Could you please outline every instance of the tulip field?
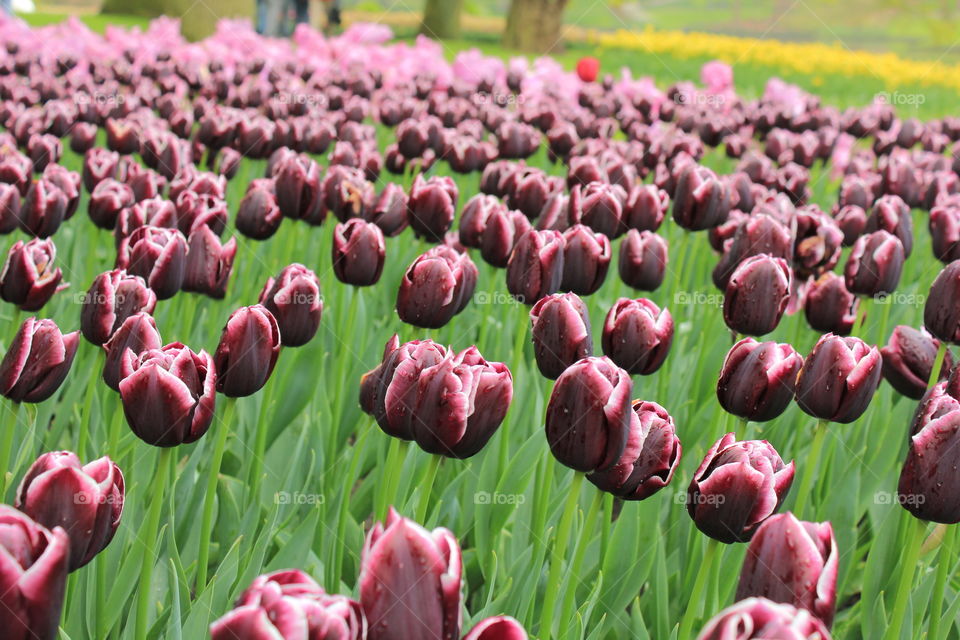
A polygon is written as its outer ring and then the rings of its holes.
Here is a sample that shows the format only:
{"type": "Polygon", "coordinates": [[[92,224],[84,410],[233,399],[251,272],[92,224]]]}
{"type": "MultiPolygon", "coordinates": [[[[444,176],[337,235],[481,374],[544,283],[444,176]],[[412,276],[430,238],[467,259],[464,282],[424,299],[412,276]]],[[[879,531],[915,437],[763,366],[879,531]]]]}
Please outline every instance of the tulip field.
{"type": "MultiPolygon", "coordinates": [[[[878,67],[890,91],[842,105],[772,75],[740,81],[737,65],[676,59],[686,78],[652,65],[622,72],[589,55],[569,65],[552,58],[498,57],[471,48],[447,57],[440,42],[398,40],[382,25],[358,24],[330,39],[302,25],[290,40],[262,38],[246,23],[222,21],[213,37],[190,44],[172,19],[98,35],[75,21],[38,28],[0,17],[0,250],[8,252],[0,276],[0,467],[0,639],[269,640],[959,639],[960,369],[954,348],[960,340],[960,119],[890,83],[924,75],[905,63],[878,67]]],[[[674,37],[618,34],[619,45],[673,61],[674,37]]],[[[722,55],[727,41],[700,45],[703,56],[722,55]]]]}

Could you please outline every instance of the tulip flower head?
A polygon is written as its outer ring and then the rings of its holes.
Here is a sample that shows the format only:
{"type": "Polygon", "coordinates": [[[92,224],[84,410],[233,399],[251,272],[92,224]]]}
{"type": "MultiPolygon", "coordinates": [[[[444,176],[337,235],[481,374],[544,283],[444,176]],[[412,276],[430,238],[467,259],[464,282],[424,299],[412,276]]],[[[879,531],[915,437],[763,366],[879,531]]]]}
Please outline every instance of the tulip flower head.
{"type": "Polygon", "coordinates": [[[788,604],[779,604],[761,597],[753,597],[742,600],[723,610],[710,620],[698,636],[696,640],[752,640],[775,639],[782,640],[830,640],[831,636],[826,626],[816,617],[807,611],[788,604]]]}
{"type": "Polygon", "coordinates": [[[277,320],[265,306],[258,304],[237,309],[230,317],[221,335],[220,342],[213,358],[217,374],[216,390],[230,397],[240,397],[252,395],[263,387],[273,372],[281,347],[281,334],[277,320]]]}
{"type": "Polygon", "coordinates": [[[804,361],[797,378],[796,398],[801,410],[820,420],[843,423],[852,422],[861,416],[868,406],[879,384],[882,371],[882,358],[878,349],[868,345],[858,338],[852,337],[843,338],[832,334],[823,335],[804,361]]]}
{"type": "Polygon", "coordinates": [[[51,397],[59,388],[67,376],[79,345],[79,330],[64,335],[53,320],[30,317],[25,320],[10,344],[0,366],[0,394],[16,402],[39,403],[51,397]]]}

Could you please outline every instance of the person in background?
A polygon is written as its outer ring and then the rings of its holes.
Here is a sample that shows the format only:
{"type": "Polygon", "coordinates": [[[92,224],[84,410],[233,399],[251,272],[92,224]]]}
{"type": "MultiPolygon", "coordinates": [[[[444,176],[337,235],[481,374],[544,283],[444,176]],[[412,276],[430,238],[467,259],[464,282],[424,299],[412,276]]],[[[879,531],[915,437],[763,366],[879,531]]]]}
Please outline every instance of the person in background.
{"type": "Polygon", "coordinates": [[[324,29],[324,34],[328,36],[330,35],[341,26],[341,19],[340,0],[325,0],[327,7],[327,20],[324,29]]]}

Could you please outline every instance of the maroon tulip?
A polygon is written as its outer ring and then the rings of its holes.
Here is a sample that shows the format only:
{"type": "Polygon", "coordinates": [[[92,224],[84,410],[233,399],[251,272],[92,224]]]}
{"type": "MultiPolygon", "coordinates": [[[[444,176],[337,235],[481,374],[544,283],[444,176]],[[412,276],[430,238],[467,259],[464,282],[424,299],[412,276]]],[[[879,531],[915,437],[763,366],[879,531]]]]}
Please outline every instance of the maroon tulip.
{"type": "Polygon", "coordinates": [[[283,346],[295,347],[302,346],[311,340],[318,330],[323,310],[323,301],[320,291],[320,283],[314,272],[301,264],[295,263],[284,268],[277,277],[268,279],[259,297],[259,302],[277,319],[283,346]]]}
{"type": "Polygon", "coordinates": [[[519,239],[531,229],[531,225],[527,217],[520,212],[500,207],[491,212],[480,237],[480,242],[479,246],[482,258],[489,264],[499,269],[508,266],[510,256],[519,239]]]}
{"type": "Polygon", "coordinates": [[[832,334],[822,336],[804,362],[798,375],[796,398],[801,409],[810,415],[821,420],[843,423],[853,422],[863,414],[880,382],[882,367],[882,360],[879,350],[854,337],[841,338],[832,334]]]}
{"type": "Polygon", "coordinates": [[[902,244],[905,258],[910,256],[913,246],[913,228],[910,207],[897,195],[884,195],[874,204],[872,213],[868,219],[865,229],[866,234],[879,230],[884,230],[897,237],[902,244]]]}
{"type": "Polygon", "coordinates": [[[408,226],[408,198],[401,185],[393,183],[388,183],[383,190],[373,206],[369,219],[380,227],[386,237],[393,237],[398,235],[408,226]]]}
{"type": "Polygon", "coordinates": [[[481,239],[490,217],[495,211],[506,212],[506,207],[496,196],[478,193],[465,203],[461,216],[459,226],[459,235],[460,241],[465,247],[476,248],[481,248],[481,239]]]}
{"type": "Polygon", "coordinates": [[[277,320],[265,306],[258,304],[237,309],[228,320],[213,358],[217,373],[217,390],[229,397],[242,397],[252,395],[263,387],[272,373],[281,348],[281,335],[277,320]]]}
{"type": "Polygon", "coordinates": [[[74,571],[87,564],[110,543],[120,522],[124,499],[124,479],[120,468],[106,456],[83,466],[74,452],[58,451],[41,455],[27,471],[17,491],[15,506],[40,524],[49,528],[63,526],[70,539],[70,556],[69,571],[74,571]]]}
{"type": "Polygon", "coordinates": [[[748,541],[764,521],[778,510],[790,488],[794,475],[794,463],[784,464],[774,447],[766,441],[736,441],[735,434],[729,432],[713,445],[694,475],[687,493],[687,508],[698,529],[716,540],[729,544],[748,541]]]}
{"type": "Polygon", "coordinates": [[[778,604],[764,598],[747,598],[723,610],[710,620],[698,636],[696,640],[758,640],[775,638],[779,640],[830,640],[831,636],[827,628],[820,620],[810,613],[787,604],[778,604]]]}
{"type": "Polygon", "coordinates": [[[367,636],[366,620],[359,603],[343,596],[327,594],[312,578],[300,570],[291,569],[278,571],[257,577],[238,599],[233,610],[213,623],[210,628],[211,640],[232,640],[247,639],[298,640],[302,638],[316,638],[324,640],[365,640],[367,636]]]}
{"type": "Polygon", "coordinates": [[[16,186],[0,182],[0,234],[6,234],[11,232],[18,228],[21,208],[21,200],[19,191],[16,186]]]}
{"type": "Polygon", "coordinates": [[[789,229],[771,215],[758,214],[746,218],[738,224],[731,241],[727,244],[722,257],[712,275],[714,284],[721,290],[725,289],[733,273],[742,262],[751,257],[763,254],[789,261],[793,256],[793,238],[789,229]]]}
{"type": "Polygon", "coordinates": [[[717,226],[725,221],[731,208],[731,197],[726,187],[711,170],[691,162],[683,167],[678,176],[673,205],[673,216],[676,223],[683,228],[692,231],[702,230],[717,226]]]}
{"type": "Polygon", "coordinates": [[[283,218],[276,200],[275,189],[275,182],[271,179],[258,179],[251,182],[247,191],[240,203],[235,220],[235,224],[238,231],[248,237],[258,240],[265,240],[273,236],[279,228],[283,218]]]}
{"type": "Polygon", "coordinates": [[[732,274],[726,288],[723,306],[724,321],[733,332],[758,336],[772,332],[779,323],[788,303],[792,284],[792,273],[786,261],[781,258],[775,258],[767,254],[761,254],[744,260],[732,274]]]}
{"type": "Polygon", "coordinates": [[[446,176],[435,176],[426,181],[418,174],[411,188],[408,203],[409,223],[417,236],[433,241],[440,241],[452,225],[456,209],[459,192],[453,180],[446,176]]]}
{"type": "Polygon", "coordinates": [[[663,222],[670,205],[670,197],[666,192],[655,185],[636,184],[630,191],[623,210],[625,225],[630,229],[655,232],[663,222]]]}
{"type": "Polygon", "coordinates": [[[669,353],[673,338],[674,327],[672,316],[666,308],[662,310],[653,302],[644,298],[635,299],[619,298],[607,315],[603,330],[602,341],[604,353],[617,365],[634,375],[649,375],[657,371],[662,365],[669,353]]]}
{"type": "Polygon", "coordinates": [[[634,400],[627,444],[619,461],[610,469],[589,474],[587,478],[598,488],[626,500],[644,500],[669,484],[678,466],[682,449],[676,431],[673,419],[663,407],[653,402],[634,400]]]}
{"type": "Polygon", "coordinates": [[[661,285],[664,279],[668,260],[668,246],[666,240],[654,232],[645,230],[640,232],[632,228],[620,244],[619,273],[624,283],[635,289],[646,291],[654,291],[661,285]]]}
{"type": "Polygon", "coordinates": [[[72,127],[70,134],[70,147],[73,152],[77,154],[84,154],[93,148],[96,142],[97,127],[95,124],[84,122],[77,122],[72,127]]]}
{"type": "Polygon", "coordinates": [[[485,619],[476,624],[473,628],[464,638],[464,640],[528,640],[528,636],[522,625],[516,620],[508,616],[498,616],[485,619]]]}
{"type": "Polygon", "coordinates": [[[561,374],[555,384],[547,407],[545,431],[553,455],[563,464],[578,471],[590,472],[610,470],[621,460],[628,443],[631,417],[630,400],[633,386],[629,375],[606,357],[588,357],[578,361],[561,374]]]}
{"type": "Polygon", "coordinates": [[[177,229],[177,213],[175,205],[170,201],[159,198],[153,198],[139,202],[128,208],[121,210],[114,229],[116,243],[118,251],[123,244],[123,240],[130,237],[137,228],[148,226],[172,229],[177,229]]]}
{"type": "Polygon", "coordinates": [[[125,351],[121,363],[121,379],[119,389],[126,419],[134,434],[148,444],[161,447],[171,447],[196,441],[208,430],[213,418],[215,406],[215,388],[219,380],[213,359],[203,349],[197,354],[181,343],[175,342],[158,349],[148,349],[137,355],[130,349],[125,351]]]}
{"type": "Polygon", "coordinates": [[[581,191],[579,186],[575,186],[571,196],[570,213],[570,224],[582,223],[598,233],[603,234],[610,238],[616,238],[626,232],[627,228],[624,216],[623,205],[626,199],[626,194],[620,186],[598,182],[592,182],[581,191]]]}
{"type": "Polygon", "coordinates": [[[294,154],[284,158],[273,170],[271,175],[276,178],[275,187],[276,202],[282,215],[292,219],[304,219],[318,225],[327,213],[323,205],[320,184],[319,165],[307,156],[294,154]]]}
{"type": "Polygon", "coordinates": [[[4,589],[0,597],[0,627],[8,640],[53,640],[57,638],[66,587],[70,552],[70,542],[66,531],[60,527],[49,530],[35,522],[27,515],[9,506],[0,505],[0,531],[4,532],[0,540],[0,553],[5,559],[3,570],[4,589]]]}
{"type": "Polygon", "coordinates": [[[932,284],[924,308],[924,326],[934,337],[943,342],[955,344],[960,344],[960,260],[947,264],[940,272],[932,284]]]}
{"type": "Polygon", "coordinates": [[[336,276],[343,283],[358,286],[371,286],[378,282],[382,273],[385,259],[385,242],[383,231],[375,224],[356,217],[336,226],[334,232],[332,250],[333,269],[336,276]]]}
{"type": "Polygon", "coordinates": [[[577,224],[572,226],[564,232],[563,271],[560,288],[565,291],[569,291],[582,295],[590,295],[601,287],[606,276],[611,257],[611,246],[608,238],[605,234],[592,232],[586,225],[577,224]]]}
{"type": "Polygon", "coordinates": [[[104,128],[107,138],[107,145],[109,149],[123,155],[129,155],[138,152],[140,148],[140,143],[138,135],[138,128],[132,120],[124,120],[112,118],[108,118],[104,124],[104,128]]]}
{"type": "Polygon", "coordinates": [[[385,523],[376,522],[368,534],[362,554],[359,584],[360,600],[369,625],[368,640],[422,640],[451,639],[459,637],[461,625],[461,598],[462,562],[459,544],[451,532],[441,527],[430,532],[411,520],[402,517],[391,508],[385,523]]]}
{"type": "Polygon", "coordinates": [[[850,334],[856,320],[859,303],[859,299],[847,290],[843,276],[830,272],[826,272],[810,286],[804,301],[805,317],[812,328],[817,331],[845,336],[850,334]]]}
{"type": "Polygon", "coordinates": [[[563,293],[545,296],[536,302],[530,312],[535,359],[541,374],[550,379],[556,379],[570,366],[581,359],[593,355],[593,348],[590,325],[589,313],[585,304],[575,293],[563,293]]]}
{"type": "Polygon", "coordinates": [[[746,420],[761,422],[772,420],[784,412],[794,397],[797,375],[803,362],[802,357],[788,344],[778,344],[774,342],[760,342],[748,337],[737,342],[729,351],[723,364],[717,386],[717,394],[720,404],[727,412],[746,420]]]}
{"type": "Polygon", "coordinates": [[[131,315],[122,322],[107,342],[103,344],[106,355],[103,372],[103,378],[106,384],[115,391],[119,391],[119,385],[124,375],[123,370],[124,362],[128,355],[135,357],[146,351],[160,349],[163,344],[154,319],[147,311],[141,311],[131,315]]]}
{"type": "Polygon", "coordinates": [[[867,215],[864,209],[856,205],[845,205],[834,213],[834,219],[844,235],[843,246],[852,246],[856,241],[865,231],[867,224],[867,215]]]}
{"type": "Polygon", "coordinates": [[[81,332],[88,341],[98,346],[107,342],[128,317],[142,311],[151,314],[156,306],[156,296],[141,277],[127,274],[123,269],[116,269],[97,276],[83,300],[81,311],[81,332]]]}
{"type": "Polygon", "coordinates": [[[123,209],[132,206],[135,202],[134,192],[127,184],[108,178],[97,184],[89,200],[88,213],[95,225],[104,229],[111,230],[115,227],[118,216],[123,209]]]}
{"type": "Polygon", "coordinates": [[[0,365],[0,394],[16,402],[38,403],[47,399],[55,393],[68,374],[79,344],[79,331],[63,335],[54,321],[47,319],[39,320],[31,316],[25,320],[14,337],[0,365]]]}
{"type": "Polygon", "coordinates": [[[477,268],[466,253],[461,253],[446,245],[439,245],[429,250],[414,260],[403,276],[398,292],[396,305],[397,313],[402,321],[423,328],[438,328],[443,326],[464,309],[472,297],[475,289],[478,275],[477,268]]]}
{"type": "Polygon", "coordinates": [[[206,193],[197,193],[189,188],[178,195],[175,202],[177,213],[177,227],[186,237],[201,226],[208,226],[218,235],[222,234],[226,226],[228,215],[226,201],[221,197],[206,193]]]}
{"type": "MultiPolygon", "coordinates": [[[[918,330],[906,325],[898,325],[893,331],[887,345],[880,349],[882,360],[882,375],[899,393],[916,400],[921,399],[925,393],[940,343],[923,329],[918,330]]],[[[948,350],[937,379],[947,378],[953,368],[953,360],[948,350]]]]}
{"type": "Polygon", "coordinates": [[[183,290],[207,295],[216,299],[222,299],[225,295],[237,249],[236,238],[231,238],[227,243],[222,243],[217,235],[207,225],[202,225],[190,233],[183,286],[183,290]]]}
{"type": "Polygon", "coordinates": [[[115,268],[126,269],[130,274],[142,277],[160,300],[169,299],[181,289],[185,277],[186,267],[187,243],[185,238],[178,230],[151,226],[138,227],[129,237],[121,240],[115,268]]]}
{"type": "Polygon", "coordinates": [[[862,236],[854,244],[844,270],[845,283],[847,288],[851,293],[868,296],[884,295],[893,292],[899,282],[905,257],[903,246],[898,238],[882,229],[862,236]]]}
{"type": "Polygon", "coordinates": [[[530,229],[518,240],[508,261],[506,277],[508,291],[520,301],[531,305],[544,296],[557,291],[562,283],[564,239],[558,231],[541,231],[530,229]]]}
{"type": "Polygon", "coordinates": [[[757,530],[749,545],[741,573],[736,595],[737,600],[753,597],[762,597],[775,602],[789,604],[808,611],[820,619],[827,628],[831,626],[835,612],[838,559],[839,555],[831,524],[800,521],[790,512],[771,516],[757,530]]]}
{"type": "Polygon", "coordinates": [[[91,193],[100,182],[108,178],[115,178],[120,159],[119,154],[100,147],[95,147],[86,152],[82,170],[82,178],[85,189],[91,193]]]}
{"type": "Polygon", "coordinates": [[[67,215],[69,203],[67,196],[54,182],[42,176],[41,178],[32,182],[23,201],[20,213],[20,228],[27,234],[42,238],[50,237],[57,231],[67,215]]]}
{"type": "Polygon", "coordinates": [[[336,165],[330,169],[321,186],[327,208],[342,222],[355,217],[365,217],[373,205],[376,196],[373,184],[367,180],[362,170],[336,165]]]}
{"type": "Polygon", "coordinates": [[[61,284],[62,272],[59,267],[55,268],[56,248],[51,239],[43,240],[36,238],[27,242],[17,241],[11,248],[0,276],[0,297],[5,301],[16,305],[23,311],[36,311],[42,308],[57,291],[67,287],[61,284]]]}

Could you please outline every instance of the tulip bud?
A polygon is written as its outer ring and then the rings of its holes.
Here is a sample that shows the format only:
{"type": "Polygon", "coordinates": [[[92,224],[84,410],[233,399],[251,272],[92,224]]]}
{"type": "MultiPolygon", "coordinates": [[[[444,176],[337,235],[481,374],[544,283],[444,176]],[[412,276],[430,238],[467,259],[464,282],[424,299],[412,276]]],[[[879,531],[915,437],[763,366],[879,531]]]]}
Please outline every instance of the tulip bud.
{"type": "Polygon", "coordinates": [[[19,222],[21,206],[21,200],[19,191],[16,186],[0,182],[0,234],[7,234],[17,229],[19,222]]]}
{"type": "Polygon", "coordinates": [[[653,302],[644,298],[635,299],[619,298],[607,315],[603,330],[602,341],[604,354],[620,367],[635,375],[650,375],[660,368],[669,353],[673,338],[674,328],[672,316],[666,308],[662,310],[653,302]]]}
{"type": "Polygon", "coordinates": [[[171,447],[196,441],[207,431],[213,419],[215,404],[215,392],[218,376],[213,359],[203,349],[198,354],[176,341],[161,348],[148,349],[137,355],[127,349],[121,364],[121,379],[119,389],[126,419],[134,434],[148,444],[161,447],[171,447]]]}
{"type": "Polygon", "coordinates": [[[545,296],[536,302],[530,312],[535,359],[541,374],[550,379],[556,379],[570,366],[581,359],[593,355],[593,348],[588,308],[575,293],[563,293],[545,296]]]}
{"type": "MultiPolygon", "coordinates": [[[[626,194],[621,187],[598,182],[592,182],[581,191],[579,196],[572,194],[571,199],[571,211],[570,220],[571,224],[581,223],[600,233],[615,239],[627,231],[623,210],[623,204],[626,199],[626,194]]],[[[579,187],[574,187],[574,191],[579,191],[579,187]]]]}
{"type": "Polygon", "coordinates": [[[79,344],[79,331],[63,335],[54,321],[47,319],[39,320],[31,316],[25,320],[10,344],[0,366],[0,394],[16,402],[39,403],[51,397],[61,385],[68,374],[79,344]]]}
{"type": "Polygon", "coordinates": [[[853,422],[863,414],[879,384],[882,370],[882,360],[879,350],[854,337],[841,338],[832,334],[822,336],[806,359],[798,374],[796,398],[801,409],[810,415],[821,420],[843,423],[853,422]]]}
{"type": "Polygon", "coordinates": [[[760,422],[772,420],[784,412],[794,396],[797,375],[803,362],[802,357],[788,344],[778,344],[774,342],[760,342],[748,337],[737,342],[729,351],[723,364],[717,386],[718,400],[724,410],[745,420],[760,422]]]}
{"type": "Polygon", "coordinates": [[[76,454],[67,450],[42,454],[27,471],[17,491],[15,506],[40,524],[49,528],[63,526],[70,539],[70,556],[69,571],[74,571],[86,565],[110,543],[120,522],[124,498],[124,477],[118,466],[106,456],[83,466],[76,454]]]}
{"type": "Polygon", "coordinates": [[[57,638],[66,587],[70,552],[70,542],[66,531],[60,527],[49,530],[34,521],[27,515],[9,506],[0,505],[0,529],[5,533],[0,539],[0,553],[6,560],[2,569],[4,585],[3,606],[0,612],[0,623],[4,631],[4,637],[13,640],[53,640],[57,638]]]}
{"type": "Polygon", "coordinates": [[[544,296],[557,291],[561,285],[563,272],[563,258],[564,242],[563,237],[558,231],[539,231],[531,229],[519,238],[508,260],[506,278],[508,291],[522,302],[531,305],[544,296]]]}
{"type": "Polygon", "coordinates": [[[507,616],[497,616],[485,619],[479,622],[473,628],[464,638],[464,640],[528,640],[528,636],[524,628],[518,621],[511,617],[507,616]]]}
{"type": "Polygon", "coordinates": [[[588,227],[577,223],[564,232],[563,275],[560,286],[561,290],[574,292],[580,295],[590,295],[601,287],[606,276],[611,257],[610,241],[606,235],[592,232],[588,227]]]}
{"type": "Polygon", "coordinates": [[[683,166],[679,174],[674,195],[673,216],[676,223],[683,228],[692,231],[704,230],[722,224],[728,216],[731,206],[731,197],[726,187],[711,170],[692,162],[683,166]]]}
{"type": "Polygon", "coordinates": [[[443,326],[466,307],[473,295],[478,277],[477,268],[466,253],[461,253],[446,245],[440,245],[430,249],[415,259],[403,276],[398,292],[396,305],[397,313],[402,321],[423,328],[438,328],[443,326]]]}
{"type": "Polygon", "coordinates": [[[538,215],[552,192],[558,190],[556,185],[543,171],[528,168],[511,173],[504,182],[504,186],[507,191],[508,204],[512,208],[521,212],[526,216],[531,219],[538,215]]]}
{"type": "Polygon", "coordinates": [[[94,147],[85,153],[82,174],[84,186],[90,194],[100,182],[106,179],[115,177],[120,158],[119,154],[100,147],[94,147]]]}
{"type": "Polygon", "coordinates": [[[298,155],[290,155],[281,160],[271,174],[275,179],[275,188],[276,202],[283,216],[293,219],[309,219],[319,224],[326,214],[322,201],[322,192],[320,186],[319,165],[308,156],[298,155]]]}
{"type": "Polygon", "coordinates": [[[25,233],[41,238],[47,238],[55,234],[66,217],[69,202],[65,193],[51,180],[42,177],[31,183],[22,204],[20,215],[20,227],[25,233]]]}
{"type": "Polygon", "coordinates": [[[805,317],[812,328],[817,331],[845,336],[850,334],[856,320],[859,303],[859,299],[847,290],[842,276],[828,271],[813,283],[807,293],[804,303],[805,317]]]}
{"type": "Polygon", "coordinates": [[[623,212],[625,225],[630,229],[655,232],[663,222],[670,205],[670,197],[665,191],[653,185],[640,184],[633,187],[630,191],[623,212]]]}
{"type": "MultiPolygon", "coordinates": [[[[882,360],[882,375],[899,393],[913,399],[918,400],[924,396],[940,343],[923,329],[918,330],[906,325],[898,325],[893,331],[887,345],[880,349],[882,360]]],[[[937,379],[947,378],[953,368],[953,358],[948,350],[937,379]]]]}
{"type": "Polygon", "coordinates": [[[354,217],[364,217],[374,204],[375,192],[373,184],[366,179],[363,171],[338,165],[332,167],[323,181],[321,187],[324,197],[326,206],[342,223],[354,217]]]}
{"type": "Polygon", "coordinates": [[[157,299],[155,293],[147,287],[145,281],[138,276],[129,275],[122,268],[98,274],[83,300],[81,311],[81,332],[88,341],[95,345],[102,345],[107,342],[125,321],[129,317],[142,311],[148,314],[153,312],[157,299]]]}
{"type": "Polygon", "coordinates": [[[817,618],[805,610],[801,610],[786,604],[778,604],[764,598],[747,598],[723,610],[710,620],[698,636],[696,640],[739,640],[775,638],[785,640],[830,640],[831,636],[826,626],[817,618]]]}
{"type": "Polygon", "coordinates": [[[873,211],[867,221],[865,232],[870,233],[880,230],[884,230],[898,238],[902,245],[905,258],[909,257],[912,251],[913,243],[913,229],[910,208],[898,195],[884,195],[874,204],[873,211]]]}
{"type": "Polygon", "coordinates": [[[142,277],[160,300],[169,299],[179,291],[185,279],[187,246],[186,239],[178,230],[148,226],[138,227],[129,237],[121,240],[115,268],[126,269],[130,274],[142,277]]]}
{"type": "Polygon", "coordinates": [[[43,240],[36,238],[27,242],[17,241],[11,248],[0,276],[0,297],[5,301],[16,305],[23,311],[36,311],[42,308],[56,292],[68,286],[61,285],[62,273],[60,267],[54,268],[56,249],[52,239],[43,240]]]}
{"type": "Polygon", "coordinates": [[[489,195],[478,193],[467,201],[463,208],[458,230],[460,241],[465,247],[480,248],[481,244],[481,239],[490,217],[496,211],[505,211],[506,207],[497,197],[489,195]]]}
{"type": "Polygon", "coordinates": [[[84,154],[94,147],[96,141],[97,127],[95,124],[84,122],[77,122],[72,127],[70,134],[70,147],[73,152],[77,154],[84,154]]]}
{"type": "Polygon", "coordinates": [[[112,230],[122,209],[132,206],[135,201],[133,190],[126,184],[109,178],[100,182],[95,188],[90,197],[88,208],[88,214],[96,226],[105,229],[112,230]]]}
{"type": "Polygon", "coordinates": [[[217,390],[229,397],[242,397],[252,395],[263,387],[272,373],[281,348],[281,335],[277,320],[265,306],[258,304],[237,309],[228,320],[213,358],[217,373],[217,390]]]}
{"type": "Polygon", "coordinates": [[[343,596],[327,594],[311,577],[299,570],[290,569],[278,571],[257,577],[238,599],[233,610],[213,623],[210,628],[211,640],[265,639],[280,640],[295,640],[303,638],[321,638],[325,640],[365,640],[367,636],[366,621],[359,603],[343,596]]]}
{"type": "Polygon", "coordinates": [[[297,262],[284,268],[277,277],[268,279],[259,297],[259,301],[276,319],[284,346],[295,347],[302,346],[311,340],[317,332],[322,315],[323,305],[319,280],[313,271],[297,262]]]}
{"type": "Polygon", "coordinates": [[[128,359],[137,357],[142,353],[149,350],[160,349],[163,344],[154,319],[148,312],[142,311],[132,315],[122,322],[107,342],[103,344],[106,355],[103,372],[103,378],[106,384],[115,391],[119,391],[119,384],[128,368],[128,359]]]}
{"type": "Polygon", "coordinates": [[[440,241],[452,225],[458,200],[458,189],[452,179],[446,176],[435,176],[426,181],[418,174],[411,188],[408,203],[409,223],[417,236],[433,241],[440,241]]]}
{"type": "Polygon", "coordinates": [[[856,205],[845,205],[834,213],[834,219],[844,235],[843,246],[852,246],[856,241],[865,231],[867,224],[867,216],[865,210],[856,205]]]}
{"type": "Polygon", "coordinates": [[[383,231],[375,224],[358,218],[354,218],[335,226],[332,249],[333,270],[336,276],[343,283],[358,286],[371,286],[379,281],[385,261],[385,243],[383,231]]]}
{"type": "Polygon", "coordinates": [[[207,295],[215,299],[223,299],[225,294],[237,250],[236,238],[231,238],[227,243],[221,243],[217,235],[207,225],[202,225],[190,233],[188,241],[188,249],[183,284],[183,290],[207,295]]]}
{"type": "Polygon", "coordinates": [[[384,188],[372,209],[370,221],[378,225],[386,237],[393,237],[398,235],[408,226],[408,201],[406,193],[400,185],[393,183],[388,183],[384,188]]]}
{"type": "Polygon", "coordinates": [[[904,249],[899,239],[886,231],[881,230],[861,236],[854,244],[844,270],[845,283],[847,288],[851,293],[868,296],[884,295],[893,292],[899,282],[905,258],[904,249]]]}
{"type": "Polygon", "coordinates": [[[271,179],[259,179],[251,182],[247,191],[240,203],[235,220],[235,224],[238,231],[248,237],[259,240],[265,240],[273,236],[279,228],[282,220],[282,215],[276,201],[275,190],[275,182],[271,179]]]}
{"type": "Polygon", "coordinates": [[[729,544],[748,541],[763,522],[778,510],[790,488],[794,475],[794,462],[785,465],[774,447],[764,440],[736,441],[735,434],[729,432],[713,445],[694,475],[687,493],[687,508],[698,529],[716,540],[729,544]]]}
{"type": "Polygon", "coordinates": [[[934,337],[943,342],[954,344],[960,343],[960,259],[945,266],[940,272],[932,284],[924,308],[924,326],[934,337]]]}
{"type": "Polygon", "coordinates": [[[108,118],[104,124],[104,128],[107,138],[107,145],[109,149],[123,155],[128,155],[136,153],[140,148],[140,144],[137,127],[132,120],[124,120],[112,118],[108,118]]]}
{"type": "Polygon", "coordinates": [[[662,284],[665,274],[668,258],[668,248],[666,240],[652,231],[646,231],[639,232],[635,229],[630,229],[620,246],[619,273],[624,283],[633,288],[646,291],[654,291],[662,284]]]}
{"type": "Polygon", "coordinates": [[[190,189],[180,192],[176,199],[177,221],[178,228],[186,237],[201,226],[208,226],[218,235],[223,233],[229,216],[225,200],[217,195],[196,192],[190,189]]]}
{"type": "Polygon", "coordinates": [[[633,385],[629,375],[606,357],[588,357],[578,361],[565,370],[556,381],[547,407],[545,430],[552,454],[563,464],[578,471],[591,472],[608,470],[618,464],[627,446],[631,418],[630,401],[633,385]]]}
{"type": "Polygon", "coordinates": [[[678,466],[682,449],[676,431],[673,419],[663,407],[653,402],[635,400],[632,405],[632,412],[626,448],[618,462],[610,469],[591,473],[586,477],[598,488],[626,500],[644,500],[669,484],[678,466]]]}
{"type": "Polygon", "coordinates": [[[500,268],[506,267],[513,249],[519,240],[531,227],[529,220],[519,211],[508,210],[504,205],[491,211],[480,237],[480,243],[481,257],[488,263],[495,267],[500,268]]]}
{"type": "Polygon", "coordinates": [[[788,303],[793,280],[790,268],[785,260],[762,254],[745,259],[732,274],[725,290],[723,309],[724,320],[732,332],[758,336],[772,332],[779,323],[788,303]]]}
{"type": "Polygon", "coordinates": [[[838,557],[837,547],[831,524],[800,521],[790,512],[771,516],[758,528],[749,545],[741,573],[736,595],[737,600],[753,597],[762,597],[775,602],[788,604],[809,611],[828,627],[832,624],[835,610],[838,557]]]}

